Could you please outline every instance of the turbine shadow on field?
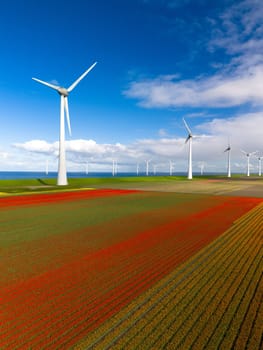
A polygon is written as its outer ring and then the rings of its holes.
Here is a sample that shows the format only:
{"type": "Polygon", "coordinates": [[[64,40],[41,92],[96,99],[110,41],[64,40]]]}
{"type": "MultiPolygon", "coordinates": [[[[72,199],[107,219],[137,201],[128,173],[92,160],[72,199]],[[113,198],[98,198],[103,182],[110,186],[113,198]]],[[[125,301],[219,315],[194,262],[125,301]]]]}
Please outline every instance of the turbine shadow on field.
{"type": "Polygon", "coordinates": [[[39,178],[37,178],[37,180],[40,184],[44,185],[48,185],[46,182],[39,178]]]}

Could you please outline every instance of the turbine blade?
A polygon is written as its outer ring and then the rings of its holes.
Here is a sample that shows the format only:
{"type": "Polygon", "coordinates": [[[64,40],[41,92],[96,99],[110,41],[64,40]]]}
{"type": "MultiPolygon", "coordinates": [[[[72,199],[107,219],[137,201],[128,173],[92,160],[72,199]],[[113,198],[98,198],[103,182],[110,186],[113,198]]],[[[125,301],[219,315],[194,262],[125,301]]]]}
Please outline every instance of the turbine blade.
{"type": "Polygon", "coordinates": [[[183,121],[186,128],[190,136],[191,134],[192,136],[192,133],[184,118],[183,117],[183,121]]]}
{"type": "Polygon", "coordinates": [[[246,156],[248,153],[241,149],[241,152],[245,154],[246,156]]]}
{"type": "Polygon", "coordinates": [[[59,90],[59,86],[54,85],[41,80],[36,78],[31,78],[34,80],[53,89],[57,91],[59,90]]]}
{"type": "Polygon", "coordinates": [[[69,92],[71,92],[82,79],[92,70],[97,63],[96,61],[92,66],[90,66],[76,81],[66,90],[69,92]]]}
{"type": "Polygon", "coordinates": [[[69,113],[68,102],[68,98],[66,97],[64,97],[64,104],[66,115],[68,128],[70,136],[71,136],[71,129],[70,120],[69,113]]]}

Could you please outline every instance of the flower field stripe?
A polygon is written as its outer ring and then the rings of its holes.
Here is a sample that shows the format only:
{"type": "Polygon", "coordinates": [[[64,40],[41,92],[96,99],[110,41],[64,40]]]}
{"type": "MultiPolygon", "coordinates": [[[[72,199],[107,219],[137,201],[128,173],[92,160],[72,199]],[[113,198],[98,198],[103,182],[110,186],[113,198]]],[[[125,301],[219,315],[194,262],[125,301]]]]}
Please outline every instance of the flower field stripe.
{"type": "MultiPolygon", "coordinates": [[[[182,319],[182,325],[179,330],[178,336],[176,338],[175,325],[177,329],[177,325],[173,324],[170,332],[172,336],[165,345],[168,349],[171,343],[171,348],[176,347],[179,349],[187,349],[192,347],[198,349],[205,349],[206,345],[205,344],[207,333],[211,334],[215,325],[214,317],[216,313],[221,311],[219,307],[220,304],[224,299],[231,291],[231,287],[236,285],[233,283],[238,281],[240,276],[236,275],[235,280],[231,279],[227,273],[228,272],[228,268],[227,264],[221,264],[221,270],[223,274],[223,280],[218,279],[216,284],[213,289],[214,295],[209,289],[200,303],[194,304],[187,314],[187,319],[182,319]],[[195,339],[197,331],[200,335],[200,339],[202,343],[195,339]],[[212,320],[209,324],[209,320],[212,316],[212,320]]],[[[238,254],[236,257],[235,263],[230,263],[229,268],[231,270],[235,268],[240,272],[242,268],[246,268],[243,255],[238,254]]],[[[252,241],[253,247],[256,248],[259,247],[252,241]]],[[[249,261],[249,257],[245,260],[245,261],[249,261]]],[[[216,274],[214,278],[218,277],[216,274]]],[[[259,241],[256,242],[258,245],[259,241]]],[[[203,292],[204,294],[206,287],[203,292]]]]}
{"type": "MultiPolygon", "coordinates": [[[[198,300],[202,300],[203,296],[199,295],[201,287],[206,287],[207,287],[207,280],[203,281],[202,282],[201,286],[198,283],[198,289],[193,291],[192,293],[187,290],[187,294],[183,301],[182,308],[180,311],[180,305],[178,299],[178,292],[180,297],[180,291],[176,290],[170,301],[167,302],[167,305],[169,305],[169,313],[164,313],[164,318],[163,318],[160,307],[157,312],[158,316],[154,315],[152,317],[153,322],[156,326],[149,324],[150,333],[146,333],[148,338],[145,338],[145,333],[142,328],[141,333],[140,343],[145,347],[147,347],[147,341],[151,340],[151,344],[149,344],[149,349],[154,343],[158,348],[158,342],[156,341],[158,338],[158,334],[162,344],[163,340],[160,336],[163,333],[159,331],[162,326],[159,325],[165,324],[165,328],[169,328],[169,324],[165,318],[170,316],[172,320],[172,325],[173,323],[175,313],[177,316],[177,320],[176,325],[179,330],[180,325],[183,325],[185,321],[184,318],[185,312],[189,307],[189,302],[193,301],[198,302],[198,300]],[[176,306],[176,310],[173,309],[171,305],[171,301],[174,305],[173,298],[175,298],[176,306]],[[187,299],[188,294],[191,300],[186,303],[185,299],[187,299]],[[153,335],[156,335],[157,339],[153,340],[153,335]],[[178,319],[181,320],[178,325],[178,319]],[[153,332],[156,331],[156,333],[153,332]]],[[[130,339],[137,340],[133,338],[133,334],[131,334],[129,338],[131,342],[127,342],[126,342],[124,346],[131,349],[133,343],[130,339]],[[130,343],[130,347],[127,344],[130,343]]],[[[182,286],[182,295],[186,294],[185,293],[184,286],[182,286]]],[[[173,329],[171,333],[174,335],[175,329],[173,329]]],[[[225,276],[223,271],[220,277],[225,276]]],[[[191,310],[189,310],[188,315],[191,315],[191,310]]],[[[214,270],[210,276],[210,277],[214,275],[214,270]]],[[[147,316],[147,322],[149,322],[149,318],[147,316]]],[[[205,275],[207,277],[207,271],[205,275]]],[[[162,302],[162,308],[163,306],[163,300],[162,302]]],[[[207,293],[208,295],[210,288],[207,293]]]]}
{"type": "Polygon", "coordinates": [[[191,196],[184,198],[176,195],[174,199],[189,203],[186,210],[185,206],[179,206],[171,200],[174,196],[168,196],[168,200],[164,200],[166,196],[154,193],[137,193],[126,196],[117,196],[88,200],[83,200],[51,204],[33,207],[22,207],[17,210],[0,212],[0,243],[3,248],[1,252],[1,261],[0,288],[19,282],[19,279],[23,281],[31,277],[53,269],[90,252],[97,250],[133,236],[138,232],[181,218],[186,218],[189,214],[204,210],[212,204],[225,202],[225,199],[217,198],[212,202],[211,198],[203,198],[198,204],[193,206],[191,196]],[[1,218],[5,218],[7,222],[4,226],[1,222],[1,218]],[[16,270],[8,267],[19,266],[16,270]]]}
{"type": "Polygon", "coordinates": [[[258,308],[256,317],[254,320],[253,324],[252,329],[248,338],[248,340],[246,344],[245,345],[245,349],[262,349],[263,342],[262,331],[262,322],[263,306],[263,302],[262,293],[261,295],[261,300],[260,298],[261,303],[260,303],[258,308]]]}
{"type": "MultiPolygon", "coordinates": [[[[233,323],[238,315],[248,314],[247,308],[254,300],[252,296],[257,295],[256,301],[261,300],[262,296],[258,287],[262,281],[261,277],[262,265],[262,249],[260,243],[262,239],[261,229],[263,220],[263,206],[260,205],[235,223],[229,230],[210,245],[197,254],[198,260],[214,247],[217,246],[218,242],[222,242],[222,246],[218,246],[218,257],[212,252],[202,270],[199,264],[195,265],[197,269],[194,277],[196,281],[193,285],[197,296],[200,292],[200,283],[204,284],[201,289],[208,291],[206,278],[211,279],[210,286],[214,294],[208,293],[209,299],[202,294],[199,299],[203,301],[203,310],[200,305],[194,311],[195,303],[199,300],[194,298],[192,302],[193,308],[188,310],[189,304],[186,299],[188,294],[183,295],[183,282],[179,289],[175,279],[176,290],[175,299],[180,292],[187,317],[192,317],[193,313],[199,318],[198,323],[191,329],[202,338],[202,343],[196,344],[189,327],[186,331],[185,342],[180,331],[176,337],[171,327],[170,340],[167,340],[167,324],[160,319],[156,330],[160,334],[159,343],[155,339],[151,338],[154,331],[150,324],[147,331],[147,325],[149,318],[146,305],[149,304],[149,310],[153,310],[151,302],[155,299],[155,287],[150,291],[146,293],[146,299],[142,296],[129,305],[111,320],[107,322],[99,329],[90,334],[86,341],[81,343],[75,349],[130,349],[151,349],[155,348],[176,349],[193,349],[218,348],[211,345],[202,347],[208,340],[203,332],[200,322],[200,317],[202,318],[202,322],[209,326],[211,331],[210,336],[218,325],[218,320],[224,319],[224,310],[228,309],[227,323],[223,322],[223,330],[219,331],[216,344],[228,340],[228,325],[232,324],[230,341],[229,345],[236,344],[232,336],[233,331],[239,332],[244,320],[244,316],[240,318],[238,324],[233,323]],[[214,321],[213,316],[213,310],[206,310],[210,302],[219,316],[214,321]],[[224,293],[232,305],[226,304],[223,309],[218,307],[223,305],[224,293]],[[139,340],[131,337],[140,331],[144,337],[139,340]],[[217,275],[216,265],[221,262],[220,268],[221,276],[217,275]],[[208,318],[204,319],[199,315],[200,311],[208,314],[208,318]],[[229,256],[219,257],[222,248],[229,256]],[[251,292],[254,286],[255,293],[244,294],[248,287],[251,292]],[[231,250],[228,240],[232,237],[233,243],[231,250]],[[218,299],[213,302],[213,295],[218,295],[218,299]],[[206,267],[211,269],[208,277],[206,267]],[[252,222],[251,217],[258,219],[252,222]],[[129,328],[132,331],[128,337],[129,328]],[[243,312],[240,308],[244,307],[243,312]],[[143,321],[141,325],[139,320],[143,321]],[[190,343],[186,344],[189,339],[190,343]]],[[[163,307],[165,298],[169,293],[167,287],[171,284],[173,272],[164,286],[165,296],[161,294],[162,282],[158,282],[156,306],[163,307]]],[[[260,320],[258,308],[254,307],[255,322],[253,343],[258,345],[252,349],[260,349],[260,320]]],[[[175,300],[175,308],[176,312],[172,312],[170,298],[166,299],[168,309],[176,322],[172,325],[177,327],[179,304],[175,300]]],[[[251,339],[253,326],[251,325],[245,339],[251,339]]],[[[189,276],[186,273],[184,282],[192,279],[193,275],[190,270],[189,276]]],[[[195,256],[183,265],[187,271],[189,262],[196,260],[195,256]]],[[[245,343],[240,347],[233,347],[237,349],[245,349],[245,343]]],[[[224,349],[228,348],[225,344],[220,348],[224,349]]],[[[157,317],[155,312],[150,319],[157,317]]]]}
{"type": "MultiPolygon", "coordinates": [[[[207,306],[210,312],[210,315],[208,315],[208,311],[204,312],[197,320],[197,324],[204,331],[199,333],[199,336],[195,342],[191,346],[196,349],[205,348],[213,345],[213,339],[209,340],[207,338],[212,335],[221,319],[223,313],[227,306],[223,304],[225,297],[228,303],[227,305],[232,303],[234,294],[242,282],[242,277],[238,276],[237,278],[230,281],[233,283],[229,283],[229,279],[226,280],[227,290],[223,289],[225,294],[221,291],[215,295],[216,301],[212,300],[207,306]],[[206,321],[200,324],[199,320],[200,320],[203,315],[206,321]],[[201,327],[203,323],[203,328],[201,327]]],[[[187,343],[188,338],[191,334],[188,333],[185,339],[185,343],[182,343],[181,348],[189,348],[187,343]]],[[[219,345],[221,336],[222,335],[217,333],[217,337],[215,342],[219,345]]],[[[249,271],[246,265],[241,265],[245,272],[249,271]]],[[[251,263],[251,260],[245,260],[246,263],[251,263]]],[[[238,271],[241,273],[241,269],[238,271]]],[[[223,284],[221,287],[225,287],[223,284]]],[[[190,343],[193,343],[192,339],[190,343]]],[[[226,329],[223,330],[226,331],[226,329]]]]}
{"type": "MultiPolygon", "coordinates": [[[[198,254],[195,258],[192,263],[194,267],[189,263],[189,267],[188,265],[178,272],[177,273],[180,283],[184,280],[186,279],[186,274],[188,270],[190,270],[189,274],[193,274],[192,273],[197,267],[200,263],[199,260],[201,260],[201,263],[205,263],[209,256],[204,259],[203,260],[203,255],[198,254]],[[190,267],[194,269],[192,271],[190,268],[190,267]],[[184,274],[184,277],[182,277],[182,274],[184,274]]],[[[224,235],[217,238],[219,239],[214,242],[217,242],[210,245],[211,249],[208,250],[209,254],[214,255],[217,249],[218,249],[222,246],[221,245],[225,244],[225,239],[226,235],[224,235]],[[216,245],[216,248],[213,247],[216,245]],[[220,241],[220,246],[219,244],[220,241]]],[[[136,312],[136,311],[142,307],[141,303],[136,303],[134,310],[129,311],[126,318],[126,313],[127,312],[123,311],[123,320],[130,319],[131,315],[136,312]]],[[[105,332],[106,335],[102,335],[100,339],[104,339],[105,336],[110,333],[110,328],[107,328],[105,332]]],[[[174,277],[171,277],[166,284],[166,286],[174,282],[174,277]]],[[[154,296],[153,294],[150,294],[148,298],[144,303],[146,305],[147,301],[152,300],[154,296]]],[[[121,319],[119,322],[118,320],[117,326],[119,327],[122,321],[121,319]]],[[[162,288],[161,286],[158,290],[158,293],[162,288]]],[[[232,237],[235,233],[236,236],[236,233],[232,232],[232,237]]],[[[231,237],[229,233],[227,237],[231,237]]]]}
{"type": "MultiPolygon", "coordinates": [[[[244,317],[244,320],[236,335],[234,342],[234,347],[237,349],[241,348],[240,349],[252,339],[253,339],[252,335],[253,323],[254,325],[256,319],[263,315],[259,313],[260,305],[262,305],[263,301],[263,279],[261,278],[253,295],[252,296],[250,305],[248,307],[244,317]]],[[[248,345],[245,347],[250,348],[248,345]]]]}
{"type": "MultiPolygon", "coordinates": [[[[135,289],[137,287],[137,283],[134,287],[135,289]]],[[[67,344],[68,346],[68,343],[67,344]]]]}
{"type": "MultiPolygon", "coordinates": [[[[194,276],[194,271],[198,268],[196,267],[204,264],[208,257],[204,258],[198,263],[196,258],[194,266],[188,273],[191,278],[189,282],[187,279],[185,284],[186,274],[185,268],[182,272],[180,269],[178,274],[180,278],[175,280],[175,278],[169,279],[166,286],[161,289],[159,288],[154,295],[152,293],[147,299],[148,303],[150,300],[150,307],[144,311],[142,304],[138,303],[138,305],[133,312],[129,312],[127,316],[125,315],[124,319],[122,319],[122,322],[128,321],[130,323],[129,330],[132,329],[133,331],[132,333],[136,332],[136,324],[144,318],[146,314],[153,310],[160,302],[163,308],[165,304],[171,302],[170,299],[167,303],[165,300],[168,296],[172,300],[179,297],[180,289],[184,294],[184,290],[191,281],[199,275],[199,270],[197,275],[194,276]],[[163,293],[158,297],[158,292],[163,291],[164,288],[169,286],[168,292],[163,294],[163,293]],[[131,317],[136,320],[131,323],[131,317]],[[139,315],[134,315],[138,311],[139,315]],[[168,285],[172,283],[172,287],[168,285]],[[155,302],[152,301],[154,297],[155,302]],[[158,298],[156,301],[156,296],[158,298]]],[[[101,340],[104,339],[104,343],[100,344],[100,348],[110,349],[112,345],[113,346],[120,336],[120,334],[117,339],[109,340],[111,339],[105,339],[105,335],[101,336],[101,340]]],[[[134,337],[137,334],[131,334],[124,344],[122,342],[122,346],[129,348],[129,343],[132,344],[131,339],[135,340],[134,337]]],[[[218,248],[217,246],[215,250],[214,248],[209,254],[213,254],[214,258],[214,264],[216,264],[218,259],[215,253],[218,248]]],[[[122,323],[122,328],[124,328],[123,334],[127,339],[127,330],[122,323]]],[[[160,310],[158,309],[157,314],[154,314],[152,318],[158,317],[160,310]]],[[[144,333],[144,327],[140,328],[140,332],[144,333]]],[[[94,348],[94,342],[89,348],[94,348]]],[[[221,253],[218,258],[221,259],[221,253]]],[[[117,326],[120,327],[120,321],[117,326]]],[[[204,270],[207,266],[203,266],[204,270]]],[[[235,249],[236,245],[232,248],[235,249]]],[[[146,304],[145,300],[143,304],[146,304]]],[[[108,334],[110,333],[108,329],[108,334]]],[[[159,321],[162,322],[162,320],[159,321]]]]}
{"type": "Polygon", "coordinates": [[[92,190],[75,191],[75,190],[70,191],[40,194],[35,194],[19,195],[7,197],[0,198],[0,208],[10,207],[25,206],[30,206],[40,204],[40,205],[50,203],[64,201],[71,201],[77,199],[82,199],[102,197],[118,195],[125,195],[140,192],[137,190],[113,189],[96,189],[92,190]]]}
{"type": "MultiPolygon", "coordinates": [[[[162,319],[160,319],[161,312],[158,310],[160,314],[156,318],[152,317],[152,321],[154,324],[147,325],[148,329],[151,329],[151,341],[153,341],[153,336],[156,330],[156,337],[163,342],[160,332],[158,332],[158,328],[160,323],[165,322],[165,326],[169,329],[169,327],[173,327],[171,331],[172,336],[176,336],[177,332],[181,335],[181,327],[190,319],[185,319],[185,314],[190,315],[195,309],[195,304],[201,303],[203,299],[209,295],[215,283],[219,281],[224,278],[224,271],[220,274],[217,275],[217,279],[214,282],[213,277],[217,268],[216,265],[223,258],[221,254],[219,258],[209,271],[205,270],[205,278],[200,282],[197,275],[196,280],[192,281],[192,283],[186,287],[186,291],[182,286],[181,292],[177,290],[175,295],[173,295],[171,300],[167,303],[166,303],[165,307],[169,307],[169,312],[164,310],[162,319]],[[178,315],[177,316],[176,328],[174,328],[174,314],[178,315]],[[167,323],[166,317],[169,321],[169,316],[171,320],[171,324],[167,323]],[[201,290],[205,288],[206,290],[205,295],[201,290]],[[196,287],[196,281],[198,281],[198,287],[196,287]],[[182,299],[178,299],[179,296],[182,299]],[[180,300],[182,302],[180,305],[180,300]]],[[[231,250],[228,255],[232,258],[231,254],[236,254],[238,250],[236,251],[231,250]]],[[[147,345],[147,339],[142,339],[141,342],[146,342],[144,345],[147,345]]],[[[158,344],[157,340],[154,344],[158,344]]]]}
{"type": "MultiPolygon", "coordinates": [[[[225,202],[203,211],[191,215],[185,218],[170,222],[149,230],[141,232],[126,240],[116,243],[116,244],[91,253],[75,262],[73,261],[71,265],[66,265],[57,270],[50,271],[40,276],[36,276],[17,285],[6,288],[6,294],[12,298],[14,297],[17,286],[19,287],[18,291],[23,290],[30,292],[31,288],[38,285],[42,278],[49,279],[56,279],[59,272],[60,277],[70,269],[78,268],[80,264],[93,261],[97,258],[108,257],[125,250],[129,252],[132,247],[141,250],[151,247],[161,242],[163,242],[164,238],[172,238],[175,236],[184,236],[183,230],[190,232],[194,230],[197,232],[195,225],[201,226],[203,223],[195,220],[200,219],[204,219],[204,225],[211,229],[206,225],[212,223],[215,217],[225,215],[222,213],[227,213],[236,207],[239,201],[232,202],[230,199],[229,203],[225,202]],[[235,204],[232,207],[231,204],[235,204]]],[[[233,220],[230,215],[226,226],[228,225],[228,221],[232,222],[233,220]]],[[[236,213],[232,213],[232,216],[235,217],[236,213]]],[[[5,289],[2,289],[2,293],[5,293],[5,289]]],[[[212,229],[216,231],[217,227],[212,229]]],[[[209,237],[212,235],[209,231],[209,237]]],[[[215,232],[215,236],[219,235],[215,232]]]]}
{"type": "Polygon", "coordinates": [[[259,286],[262,279],[262,272],[259,266],[252,266],[250,270],[251,280],[247,281],[249,277],[248,275],[245,277],[243,286],[245,282],[249,282],[247,287],[242,286],[242,289],[240,288],[234,297],[232,308],[229,308],[223,318],[222,316],[220,325],[218,325],[218,329],[222,329],[222,324],[226,325],[229,324],[222,336],[219,346],[219,348],[223,349],[228,348],[232,348],[235,343],[237,337],[240,332],[240,329],[243,324],[252,301],[255,297],[259,286]],[[255,289],[254,283],[256,283],[256,287],[255,289]],[[234,306],[235,310],[233,311],[234,306]]]}
{"type": "Polygon", "coordinates": [[[137,283],[135,286],[136,289],[137,285],[137,283]]]}
{"type": "MultiPolygon", "coordinates": [[[[183,253],[185,254],[185,250],[183,253]]],[[[59,305],[58,304],[58,306],[59,306],[59,305]]]]}
{"type": "MultiPolygon", "coordinates": [[[[229,227],[239,216],[258,202],[251,199],[226,198],[215,199],[215,205],[209,208],[204,205],[202,210],[174,219],[169,213],[170,221],[145,230],[140,231],[140,224],[133,235],[127,235],[117,232],[116,241],[112,244],[91,251],[87,254],[74,259],[55,269],[49,270],[24,280],[9,285],[0,289],[2,301],[1,306],[3,318],[0,337],[1,349],[13,349],[17,347],[21,349],[51,349],[68,348],[85,337],[89,333],[120,311],[135,298],[159,281],[209,243],[221,235],[223,230],[229,227]]],[[[241,225],[246,226],[246,221],[242,221],[241,225]]],[[[98,232],[103,232],[97,225],[98,232]]]]}

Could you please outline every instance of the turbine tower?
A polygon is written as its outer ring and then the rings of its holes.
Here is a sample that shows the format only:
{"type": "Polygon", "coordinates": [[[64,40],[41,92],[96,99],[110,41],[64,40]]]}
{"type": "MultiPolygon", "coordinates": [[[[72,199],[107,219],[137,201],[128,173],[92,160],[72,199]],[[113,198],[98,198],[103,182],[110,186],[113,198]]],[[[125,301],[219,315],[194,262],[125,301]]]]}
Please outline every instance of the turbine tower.
{"type": "Polygon", "coordinates": [[[149,174],[149,164],[151,160],[145,160],[146,164],[146,176],[150,175],[149,174]]]}
{"type": "Polygon", "coordinates": [[[47,176],[49,172],[49,161],[50,160],[46,159],[46,172],[45,170],[46,174],[47,176]]]}
{"type": "Polygon", "coordinates": [[[258,151],[250,152],[250,153],[243,150],[240,151],[245,154],[247,158],[247,175],[249,178],[250,174],[250,159],[251,155],[255,155],[257,152],[258,151]]]}
{"type": "Polygon", "coordinates": [[[115,165],[115,161],[113,158],[112,163],[112,176],[115,176],[116,166],[115,165]]]}
{"type": "Polygon", "coordinates": [[[188,135],[185,141],[185,143],[189,142],[189,150],[188,167],[188,179],[192,179],[192,143],[193,135],[191,131],[184,118],[183,117],[183,121],[186,129],[188,133],[188,135]]]}
{"type": "Polygon", "coordinates": [[[89,162],[88,161],[86,162],[85,171],[86,175],[90,174],[89,173],[89,162]]]}
{"type": "Polygon", "coordinates": [[[68,103],[68,95],[79,83],[94,67],[98,63],[96,62],[88,68],[69,88],[60,87],[35,78],[31,78],[34,80],[55,90],[59,93],[60,97],[60,127],[59,150],[59,157],[58,172],[57,185],[63,186],[68,184],[67,179],[66,165],[65,148],[65,114],[66,112],[67,123],[70,136],[71,136],[71,132],[69,112],[68,103]]]}
{"type": "Polygon", "coordinates": [[[136,170],[137,177],[139,174],[139,163],[137,163],[136,170]]]}
{"type": "Polygon", "coordinates": [[[227,148],[226,148],[224,152],[228,152],[228,163],[227,170],[228,168],[227,173],[228,173],[227,175],[230,179],[231,175],[231,153],[230,155],[231,151],[231,148],[230,143],[229,143],[227,148]]]}
{"type": "Polygon", "coordinates": [[[203,176],[205,164],[206,163],[202,162],[200,164],[199,162],[200,171],[200,175],[203,176]]]}
{"type": "Polygon", "coordinates": [[[262,159],[263,157],[261,156],[256,157],[258,158],[258,176],[261,176],[262,174],[262,159]]]}

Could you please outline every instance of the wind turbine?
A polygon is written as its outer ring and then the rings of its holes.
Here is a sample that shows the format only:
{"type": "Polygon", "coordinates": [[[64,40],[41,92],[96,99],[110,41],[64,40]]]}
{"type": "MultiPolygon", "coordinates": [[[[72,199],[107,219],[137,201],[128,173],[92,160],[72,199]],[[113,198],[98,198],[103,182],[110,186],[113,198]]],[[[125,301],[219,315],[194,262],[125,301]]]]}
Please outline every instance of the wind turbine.
{"type": "Polygon", "coordinates": [[[258,161],[258,176],[261,176],[262,174],[262,160],[263,156],[259,156],[257,157],[258,161]]]}
{"type": "Polygon", "coordinates": [[[115,169],[116,171],[115,165],[115,161],[113,158],[112,163],[112,176],[115,176],[115,169]]]}
{"type": "Polygon", "coordinates": [[[203,176],[203,175],[205,164],[206,163],[203,162],[199,163],[200,171],[200,175],[203,176]]]}
{"type": "Polygon", "coordinates": [[[85,171],[86,175],[90,174],[89,173],[89,162],[88,161],[86,162],[85,171]]]}
{"type": "Polygon", "coordinates": [[[137,177],[139,174],[139,163],[137,163],[136,170],[137,177]]]}
{"type": "Polygon", "coordinates": [[[193,136],[192,132],[186,122],[184,118],[183,117],[183,121],[186,129],[188,133],[188,135],[185,141],[185,143],[189,142],[189,150],[188,167],[188,179],[192,179],[192,142],[193,136]]]}
{"type": "Polygon", "coordinates": [[[49,161],[50,160],[46,159],[46,175],[48,175],[49,171],[49,161]]]}
{"type": "Polygon", "coordinates": [[[169,162],[169,172],[170,176],[172,176],[173,170],[173,164],[171,160],[169,162]]]}
{"type": "Polygon", "coordinates": [[[59,93],[60,97],[60,127],[59,150],[59,157],[58,172],[57,185],[61,186],[62,185],[68,185],[67,178],[66,166],[65,147],[65,114],[66,112],[67,123],[70,136],[71,136],[71,130],[69,113],[68,104],[68,95],[79,83],[94,67],[98,63],[96,62],[90,66],[70,87],[66,89],[66,88],[54,85],[38,79],[36,78],[31,78],[34,80],[55,90],[59,93]]]}
{"type": "Polygon", "coordinates": [[[229,143],[227,148],[226,148],[224,152],[228,152],[228,165],[227,170],[228,168],[228,175],[226,176],[231,177],[231,147],[230,143],[229,143]]]}
{"type": "Polygon", "coordinates": [[[250,152],[250,153],[243,150],[240,151],[245,154],[247,157],[247,176],[250,176],[250,156],[256,154],[257,152],[258,151],[250,152]]]}
{"type": "Polygon", "coordinates": [[[150,160],[145,160],[146,164],[146,176],[150,175],[149,174],[149,163],[151,162],[151,158],[150,160]]]}

